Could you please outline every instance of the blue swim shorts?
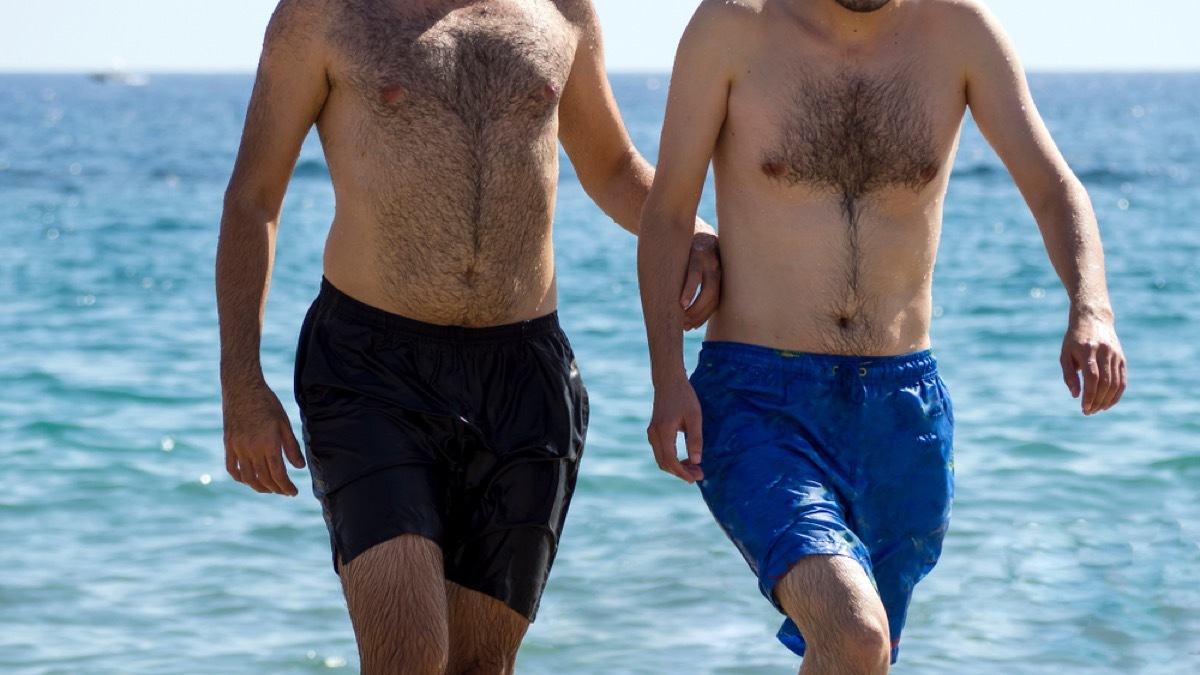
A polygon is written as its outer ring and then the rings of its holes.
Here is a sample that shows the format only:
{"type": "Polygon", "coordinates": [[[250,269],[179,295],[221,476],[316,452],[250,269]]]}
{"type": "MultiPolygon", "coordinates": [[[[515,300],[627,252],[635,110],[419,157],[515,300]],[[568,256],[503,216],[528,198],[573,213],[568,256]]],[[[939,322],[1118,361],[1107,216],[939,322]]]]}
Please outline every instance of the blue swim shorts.
{"type": "MultiPolygon", "coordinates": [[[[856,357],[800,353],[729,342],[705,342],[691,380],[702,407],[704,441],[702,494],[715,518],[758,577],[761,593],[783,612],[772,590],[798,560],[808,555],[841,555],[858,561],[876,586],[889,619],[894,663],[913,587],[935,566],[947,528],[953,492],[952,411],[949,397],[930,352],[884,357],[856,357]]],[[[796,625],[787,618],[777,635],[781,642],[800,656],[806,647],[796,625]]]]}

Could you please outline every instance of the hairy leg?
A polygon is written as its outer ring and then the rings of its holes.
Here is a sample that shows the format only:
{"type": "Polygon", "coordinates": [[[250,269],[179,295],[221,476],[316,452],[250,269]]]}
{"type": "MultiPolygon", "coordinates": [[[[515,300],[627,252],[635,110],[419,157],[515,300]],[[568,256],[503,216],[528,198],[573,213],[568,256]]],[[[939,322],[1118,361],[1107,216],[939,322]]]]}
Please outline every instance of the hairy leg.
{"type": "Polygon", "coordinates": [[[854,559],[841,556],[814,555],[803,557],[775,587],[775,595],[804,637],[806,648],[800,675],[885,675],[889,668],[891,648],[887,615],[880,599],[865,571],[854,559]]]}
{"type": "Polygon", "coordinates": [[[530,624],[528,620],[500,601],[481,593],[467,589],[448,581],[446,587],[449,609],[449,641],[450,647],[448,675],[509,675],[513,674],[518,648],[530,624]]]}
{"type": "Polygon", "coordinates": [[[341,567],[341,577],[358,646],[363,675],[443,675],[448,659],[448,613],[441,550],[435,542],[419,536],[404,535],[376,546],[341,567]]]}

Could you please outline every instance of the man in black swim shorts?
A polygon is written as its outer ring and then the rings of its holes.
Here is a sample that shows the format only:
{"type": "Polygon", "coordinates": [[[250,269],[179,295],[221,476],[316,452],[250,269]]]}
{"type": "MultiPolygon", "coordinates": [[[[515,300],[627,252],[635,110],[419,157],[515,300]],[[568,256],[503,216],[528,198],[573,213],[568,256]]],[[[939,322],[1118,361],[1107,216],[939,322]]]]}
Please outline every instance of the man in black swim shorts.
{"type": "MultiPolygon", "coordinates": [[[[422,2],[282,0],[271,21],[225,206],[216,261],[227,469],[234,478],[261,492],[296,495],[282,458],[301,468],[305,461],[283,408],[263,377],[259,354],[262,318],[282,200],[303,139],[317,125],[338,202],[324,252],[322,289],[305,322],[297,359],[296,384],[316,493],[323,505],[365,673],[511,673],[518,647],[537,609],[575,482],[587,419],[587,400],[569,345],[558,326],[552,232],[560,140],[587,192],[615,220],[633,233],[654,173],[628,140],[605,76],[598,22],[590,0],[426,0],[422,2]]],[[[718,265],[712,229],[698,224],[693,268],[684,285],[689,325],[699,325],[716,306],[718,265]]]]}

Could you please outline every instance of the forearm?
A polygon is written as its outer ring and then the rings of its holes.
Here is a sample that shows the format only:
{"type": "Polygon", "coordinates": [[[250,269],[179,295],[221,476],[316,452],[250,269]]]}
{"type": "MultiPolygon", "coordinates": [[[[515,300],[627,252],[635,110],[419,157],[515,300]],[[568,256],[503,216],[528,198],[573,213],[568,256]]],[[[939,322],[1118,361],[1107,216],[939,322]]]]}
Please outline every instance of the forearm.
{"type": "Polygon", "coordinates": [[[637,260],[640,291],[650,353],[652,379],[656,387],[681,377],[686,378],[682,347],[683,325],[683,313],[678,297],[687,268],[694,219],[670,215],[651,205],[641,219],[641,233],[638,244],[637,260]]]}
{"type": "Polygon", "coordinates": [[[260,352],[262,323],[273,258],[277,219],[263,210],[227,199],[216,255],[216,290],[220,337],[221,359],[220,372],[223,386],[260,383],[262,379],[260,352]]]}
{"type": "Polygon", "coordinates": [[[1105,276],[1104,256],[1097,221],[1088,195],[1076,178],[1070,177],[1064,182],[1064,189],[1038,203],[1030,203],[1031,208],[1038,223],[1051,261],[1068,294],[1071,304],[1072,312],[1111,320],[1112,314],[1105,276]]]}
{"type": "Polygon", "coordinates": [[[595,203],[610,217],[624,229],[636,235],[639,233],[639,219],[654,178],[654,169],[637,151],[633,146],[629,146],[616,163],[608,177],[593,189],[587,190],[595,203]]]}

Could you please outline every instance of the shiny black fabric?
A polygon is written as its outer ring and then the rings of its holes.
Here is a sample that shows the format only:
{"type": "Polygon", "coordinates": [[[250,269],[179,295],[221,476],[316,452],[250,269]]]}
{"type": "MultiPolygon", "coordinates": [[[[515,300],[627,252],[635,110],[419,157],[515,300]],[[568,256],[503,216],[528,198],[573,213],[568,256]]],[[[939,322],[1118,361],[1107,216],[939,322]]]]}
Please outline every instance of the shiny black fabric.
{"type": "Polygon", "coordinates": [[[446,579],[499,599],[532,621],[553,560],[575,483],[588,419],[588,399],[568,342],[554,314],[519,324],[485,328],[436,327],[379,310],[345,295],[323,280],[320,294],[308,312],[301,333],[296,362],[296,398],[300,407],[315,496],[320,500],[331,536],[335,569],[374,546],[406,533],[428,537],[443,547],[446,579]]]}

